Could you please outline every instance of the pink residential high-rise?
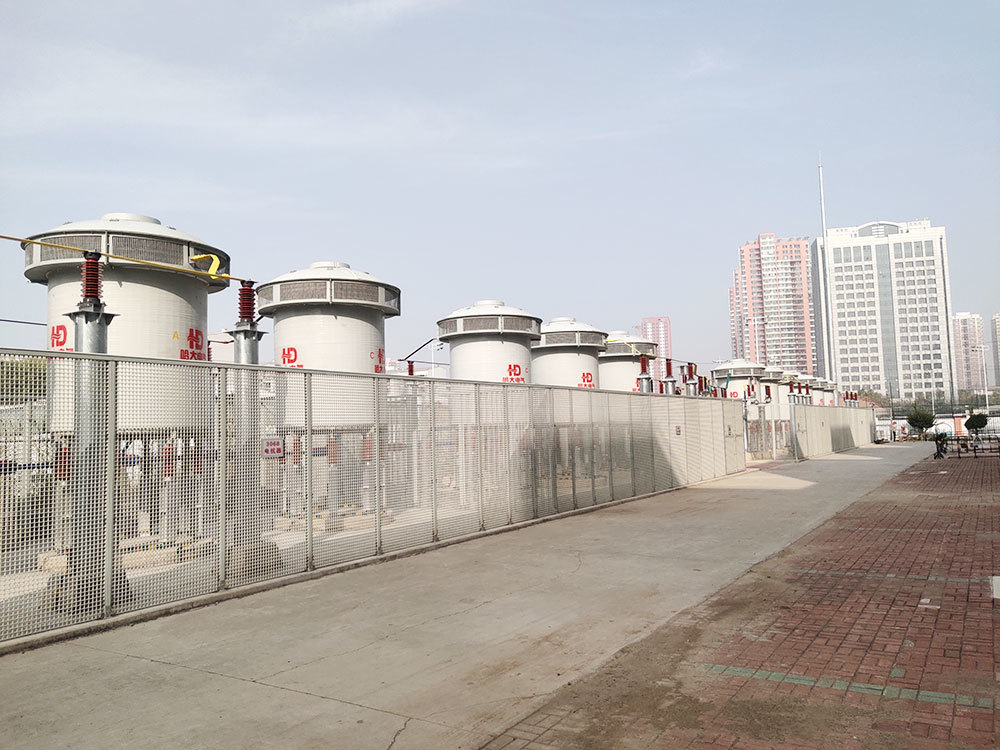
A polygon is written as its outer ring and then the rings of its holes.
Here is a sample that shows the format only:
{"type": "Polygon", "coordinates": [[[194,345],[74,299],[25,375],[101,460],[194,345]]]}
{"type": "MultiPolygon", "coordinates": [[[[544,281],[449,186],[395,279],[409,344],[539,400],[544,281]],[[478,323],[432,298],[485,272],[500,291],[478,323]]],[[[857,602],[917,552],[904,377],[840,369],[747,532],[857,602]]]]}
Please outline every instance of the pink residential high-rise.
{"type": "Polygon", "coordinates": [[[650,373],[654,380],[662,380],[666,378],[666,360],[671,357],[671,330],[669,317],[664,316],[660,317],[647,317],[642,319],[639,328],[641,336],[657,344],[657,357],[651,364],[650,373]]]}
{"type": "Polygon", "coordinates": [[[811,272],[808,237],[782,239],[771,233],[765,233],[739,248],[739,266],[734,272],[734,284],[729,291],[731,326],[731,345],[733,357],[807,374],[815,374],[815,354],[811,291],[811,272]]]}
{"type": "Polygon", "coordinates": [[[981,315],[967,312],[959,312],[954,315],[952,321],[955,376],[957,391],[983,391],[986,387],[985,377],[986,348],[984,338],[984,322],[981,315]]]}

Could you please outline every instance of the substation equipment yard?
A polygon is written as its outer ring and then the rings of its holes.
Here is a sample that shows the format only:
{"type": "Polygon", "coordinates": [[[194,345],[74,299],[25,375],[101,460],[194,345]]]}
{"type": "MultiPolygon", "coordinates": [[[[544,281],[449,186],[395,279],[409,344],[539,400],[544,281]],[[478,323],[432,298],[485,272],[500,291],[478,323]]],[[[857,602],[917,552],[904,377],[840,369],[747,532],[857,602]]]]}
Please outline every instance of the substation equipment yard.
{"type": "MultiPolygon", "coordinates": [[[[567,511],[698,482],[745,469],[744,405],[690,371],[654,384],[646,369],[656,345],[623,332],[606,333],[572,318],[541,319],[498,300],[483,300],[438,320],[438,338],[450,344],[451,379],[387,375],[384,321],[400,314],[401,289],[341,262],[318,262],[259,285],[230,275],[230,255],[145,215],[109,213],[98,220],[69,223],[24,240],[25,276],[48,291],[48,351],[0,350],[0,641],[14,639],[319,568],[403,550],[567,511]],[[238,317],[231,331],[235,364],[211,362],[207,325],[208,295],[240,283],[238,317]],[[274,367],[258,365],[258,315],[273,318],[274,367]]],[[[848,421],[859,444],[867,441],[862,410],[848,421]]]]}

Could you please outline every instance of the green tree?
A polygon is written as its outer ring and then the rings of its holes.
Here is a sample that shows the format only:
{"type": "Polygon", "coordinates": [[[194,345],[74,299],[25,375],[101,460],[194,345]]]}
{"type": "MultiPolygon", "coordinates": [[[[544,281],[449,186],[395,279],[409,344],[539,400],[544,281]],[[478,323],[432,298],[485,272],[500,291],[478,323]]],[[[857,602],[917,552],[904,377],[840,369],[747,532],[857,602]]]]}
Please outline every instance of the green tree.
{"type": "Polygon", "coordinates": [[[982,413],[977,414],[973,414],[965,421],[965,428],[971,432],[977,432],[987,426],[988,420],[987,414],[982,413]]]}
{"type": "Polygon", "coordinates": [[[934,416],[929,412],[919,408],[914,407],[909,413],[907,417],[907,421],[912,428],[916,430],[922,435],[924,432],[935,424],[934,416]]]}

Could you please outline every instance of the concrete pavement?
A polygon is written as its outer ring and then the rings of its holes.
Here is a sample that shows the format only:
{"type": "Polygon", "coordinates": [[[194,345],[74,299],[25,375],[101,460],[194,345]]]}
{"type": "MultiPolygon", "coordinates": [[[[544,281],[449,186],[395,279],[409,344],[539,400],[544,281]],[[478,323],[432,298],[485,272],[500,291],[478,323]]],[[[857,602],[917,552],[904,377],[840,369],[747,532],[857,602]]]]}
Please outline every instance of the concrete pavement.
{"type": "Polygon", "coordinates": [[[753,564],[773,554],[932,450],[930,444],[891,444],[764,470],[376,565],[129,627],[0,658],[0,719],[5,747],[91,748],[134,744],[155,747],[477,748],[540,707],[555,690],[591,672],[622,648],[738,577],[753,564]]]}

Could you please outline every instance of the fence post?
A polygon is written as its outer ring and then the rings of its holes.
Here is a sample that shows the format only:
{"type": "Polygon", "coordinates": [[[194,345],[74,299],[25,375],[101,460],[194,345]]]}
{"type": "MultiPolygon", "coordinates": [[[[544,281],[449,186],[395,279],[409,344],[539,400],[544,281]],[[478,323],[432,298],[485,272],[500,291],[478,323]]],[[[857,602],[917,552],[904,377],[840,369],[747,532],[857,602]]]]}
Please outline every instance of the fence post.
{"type": "Polygon", "coordinates": [[[576,446],[574,445],[575,425],[573,410],[573,391],[567,391],[569,405],[568,409],[569,423],[567,438],[567,442],[568,458],[571,482],[572,508],[578,509],[576,482],[576,446]]]}
{"type": "Polygon", "coordinates": [[[218,524],[219,552],[218,589],[226,589],[227,557],[227,542],[226,527],[227,523],[226,504],[228,456],[227,373],[226,367],[220,367],[218,371],[218,420],[216,440],[218,459],[217,489],[218,497],[218,524]]]}
{"type": "Polygon", "coordinates": [[[593,412],[593,402],[594,394],[591,390],[587,392],[588,408],[588,428],[591,434],[590,447],[590,468],[591,490],[591,505],[596,505],[597,500],[596,495],[596,442],[595,437],[596,433],[593,412]]]}
{"type": "Polygon", "coordinates": [[[537,449],[534,416],[534,389],[528,388],[528,407],[529,427],[530,445],[529,449],[530,475],[530,482],[532,501],[532,517],[538,519],[538,487],[537,464],[537,449]]]}
{"type": "Polygon", "coordinates": [[[305,434],[306,504],[307,508],[306,531],[307,535],[306,544],[306,570],[314,570],[314,493],[313,464],[313,403],[312,374],[308,372],[304,374],[305,410],[305,434]]]}
{"type": "Polygon", "coordinates": [[[609,447],[608,460],[609,494],[612,501],[615,499],[614,482],[614,450],[613,446],[614,442],[612,431],[611,406],[611,395],[605,395],[606,403],[606,420],[608,435],[608,449],[609,447]]]}
{"type": "Polygon", "coordinates": [[[116,542],[114,531],[115,515],[115,492],[117,463],[117,361],[112,359],[108,361],[107,381],[108,385],[106,396],[107,416],[106,433],[105,519],[106,529],[104,557],[104,617],[111,617],[113,609],[113,589],[115,550],[116,542]]]}
{"type": "Polygon", "coordinates": [[[558,458],[556,450],[558,431],[556,424],[555,417],[554,390],[550,387],[547,388],[549,412],[551,416],[549,427],[549,459],[550,487],[553,514],[558,511],[558,458]]]}
{"type": "Polygon", "coordinates": [[[635,442],[634,429],[633,410],[632,403],[635,397],[629,394],[628,399],[629,425],[629,443],[631,471],[631,496],[636,496],[636,477],[635,454],[635,442]]]}
{"type": "Polygon", "coordinates": [[[479,522],[479,531],[485,531],[484,506],[484,499],[483,495],[484,491],[484,483],[482,453],[481,402],[481,387],[478,383],[474,385],[476,441],[477,479],[477,499],[479,522]]]}
{"type": "Polygon", "coordinates": [[[510,425],[509,396],[509,388],[505,387],[503,391],[504,423],[504,452],[506,456],[506,490],[507,512],[507,523],[512,524],[512,453],[510,443],[511,430],[510,425]]]}
{"type": "Polygon", "coordinates": [[[657,397],[650,392],[646,398],[651,400],[646,401],[649,413],[648,426],[649,424],[648,443],[650,454],[650,465],[651,491],[657,492],[656,479],[656,449],[653,410],[652,407],[653,403],[651,399],[657,397]]]}
{"type": "Polygon", "coordinates": [[[799,453],[798,438],[796,414],[797,410],[797,404],[791,402],[790,407],[790,416],[791,440],[793,451],[793,457],[797,462],[799,459],[799,453]]]}
{"type": "Polygon", "coordinates": [[[437,494],[438,490],[437,475],[436,425],[436,407],[435,382],[431,380],[429,386],[430,411],[431,473],[431,510],[432,542],[439,542],[438,519],[438,503],[437,494]]]}
{"type": "Polygon", "coordinates": [[[772,460],[777,460],[777,437],[776,432],[777,424],[775,416],[776,409],[773,403],[767,406],[769,406],[771,428],[772,448],[772,460]]]}
{"type": "Polygon", "coordinates": [[[375,555],[382,555],[382,537],[381,476],[381,434],[380,425],[381,419],[379,379],[376,375],[372,379],[374,399],[374,436],[373,465],[374,471],[373,488],[375,511],[375,555]]]}

